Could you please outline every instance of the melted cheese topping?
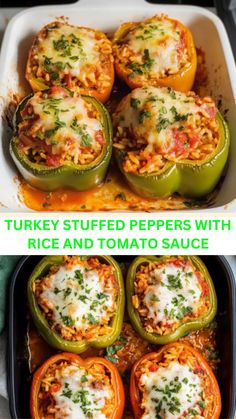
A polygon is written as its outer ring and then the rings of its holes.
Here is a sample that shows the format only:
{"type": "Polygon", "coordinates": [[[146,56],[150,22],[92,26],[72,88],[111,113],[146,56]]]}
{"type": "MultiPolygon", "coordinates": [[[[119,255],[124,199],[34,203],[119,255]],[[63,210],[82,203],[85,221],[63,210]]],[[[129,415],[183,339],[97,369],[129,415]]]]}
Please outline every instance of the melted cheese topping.
{"type": "Polygon", "coordinates": [[[109,385],[104,385],[96,387],[91,385],[95,378],[89,374],[85,368],[78,366],[68,366],[59,371],[60,376],[59,379],[61,386],[60,390],[52,395],[56,402],[55,410],[56,408],[55,418],[60,419],[63,417],[70,419],[88,419],[86,418],[106,419],[106,416],[101,412],[106,403],[106,399],[111,399],[113,394],[109,385]]]}
{"type": "Polygon", "coordinates": [[[139,138],[144,139],[148,143],[147,150],[151,152],[155,151],[164,155],[168,154],[168,158],[174,158],[175,154],[174,150],[175,144],[173,133],[174,128],[182,130],[190,121],[193,122],[193,119],[199,118],[203,115],[210,118],[207,112],[212,104],[204,103],[200,104],[196,103],[196,97],[187,95],[167,88],[148,87],[146,88],[138,88],[132,91],[120,104],[114,116],[114,122],[121,127],[129,130],[137,141],[139,138]]]}
{"type": "Polygon", "coordinates": [[[154,372],[149,371],[141,375],[140,381],[143,391],[142,408],[145,409],[142,419],[150,419],[158,417],[169,419],[186,418],[201,417],[201,406],[203,406],[201,381],[198,375],[193,373],[193,371],[186,365],[182,365],[177,362],[171,361],[167,367],[160,367],[154,372]]]}
{"type": "Polygon", "coordinates": [[[73,97],[69,96],[63,97],[59,94],[56,94],[43,98],[40,93],[35,95],[27,102],[32,106],[34,114],[38,115],[39,118],[34,125],[35,135],[38,137],[46,138],[46,143],[52,145],[52,154],[60,154],[64,151],[69,150],[73,146],[73,152],[82,153],[81,148],[87,147],[91,148],[96,146],[96,132],[103,130],[102,125],[100,121],[94,118],[89,117],[88,112],[88,108],[86,108],[86,103],[83,98],[77,96],[73,97]]]}
{"type": "Polygon", "coordinates": [[[172,324],[183,319],[186,315],[197,311],[198,303],[201,297],[202,291],[198,279],[190,264],[183,267],[176,267],[174,264],[170,263],[162,267],[153,271],[151,279],[152,284],[148,286],[145,292],[145,296],[143,300],[144,304],[148,309],[147,318],[152,319],[155,324],[168,322],[168,324],[172,324]]]}
{"type": "Polygon", "coordinates": [[[89,270],[85,267],[78,264],[69,270],[61,266],[58,271],[50,276],[50,281],[47,282],[48,286],[40,295],[41,299],[49,302],[53,315],[53,321],[58,324],[65,326],[71,326],[83,332],[93,325],[98,325],[102,323],[107,323],[114,312],[115,303],[112,294],[112,283],[104,292],[104,286],[97,272],[93,270],[89,270]]]}
{"type": "Polygon", "coordinates": [[[150,76],[164,76],[167,74],[176,74],[180,69],[182,59],[187,57],[187,52],[182,51],[180,55],[181,41],[181,31],[180,27],[176,27],[176,23],[170,20],[161,19],[153,22],[146,22],[136,25],[128,34],[124,39],[125,42],[135,55],[131,65],[128,65],[137,75],[148,72],[150,76]]]}
{"type": "Polygon", "coordinates": [[[89,70],[94,73],[94,68],[99,62],[100,58],[100,54],[99,50],[101,42],[104,42],[104,39],[96,39],[96,32],[86,29],[88,28],[75,27],[64,24],[58,24],[58,27],[48,30],[47,36],[40,39],[40,47],[37,52],[39,64],[44,70],[52,74],[55,72],[63,72],[63,74],[69,74],[80,79],[82,81],[86,81],[86,75],[85,68],[90,65],[93,67],[89,70]]]}

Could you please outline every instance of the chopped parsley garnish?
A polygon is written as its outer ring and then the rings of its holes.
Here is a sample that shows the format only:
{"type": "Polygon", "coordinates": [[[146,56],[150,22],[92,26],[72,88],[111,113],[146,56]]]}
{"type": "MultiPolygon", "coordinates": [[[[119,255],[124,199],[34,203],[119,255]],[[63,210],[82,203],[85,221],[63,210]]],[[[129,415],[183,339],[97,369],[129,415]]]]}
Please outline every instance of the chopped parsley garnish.
{"type": "Polygon", "coordinates": [[[124,192],[122,192],[118,193],[115,197],[114,200],[120,199],[121,200],[126,201],[126,196],[124,192]]]}
{"type": "Polygon", "coordinates": [[[81,40],[72,33],[67,38],[63,33],[57,40],[53,40],[53,46],[56,51],[60,52],[60,56],[63,57],[68,57],[69,60],[76,61],[79,59],[83,60],[86,56],[84,50],[83,51],[81,40]],[[78,55],[73,55],[73,50],[77,50],[76,51],[78,55]]]}
{"type": "Polygon", "coordinates": [[[83,282],[83,278],[84,280],[82,272],[78,269],[76,270],[75,271],[75,278],[78,279],[79,284],[81,285],[83,282]]]}
{"type": "Polygon", "coordinates": [[[78,299],[84,303],[86,303],[86,302],[89,298],[85,295],[80,295],[78,299]]]}
{"type": "Polygon", "coordinates": [[[150,298],[150,301],[157,302],[161,301],[160,300],[155,294],[152,294],[150,298]]]}
{"type": "Polygon", "coordinates": [[[91,406],[91,402],[88,397],[90,393],[89,392],[89,391],[82,388],[73,393],[71,399],[75,404],[79,404],[84,414],[91,418],[92,416],[91,406]]]}
{"type": "Polygon", "coordinates": [[[71,398],[72,394],[72,391],[69,387],[69,383],[65,383],[64,387],[65,387],[62,392],[62,394],[64,397],[71,398]]]}
{"type": "Polygon", "coordinates": [[[165,106],[162,106],[159,111],[160,113],[165,114],[167,113],[167,110],[165,106]]]}
{"type": "Polygon", "coordinates": [[[170,96],[172,99],[176,99],[176,94],[174,90],[168,87],[168,92],[170,96]]]}
{"type": "Polygon", "coordinates": [[[176,275],[167,274],[168,285],[165,286],[170,290],[181,289],[182,289],[182,285],[180,277],[180,272],[177,272],[179,273],[175,276],[176,275]]]}
{"type": "Polygon", "coordinates": [[[91,147],[92,143],[92,139],[93,140],[90,134],[86,131],[87,127],[87,125],[85,124],[78,124],[78,122],[76,118],[74,118],[72,122],[71,127],[77,134],[81,139],[81,145],[85,147],[91,147]]]}
{"type": "Polygon", "coordinates": [[[120,335],[114,344],[107,347],[106,350],[105,358],[112,362],[113,363],[117,363],[119,362],[118,358],[113,356],[114,355],[116,355],[116,353],[127,345],[128,341],[128,339],[127,339],[121,335],[120,335]]]}
{"type": "Polygon", "coordinates": [[[71,54],[71,49],[69,41],[66,38],[64,34],[62,34],[58,40],[53,40],[53,45],[54,49],[58,51],[62,51],[63,52],[62,56],[70,56],[71,54]]]}
{"type": "Polygon", "coordinates": [[[133,108],[137,109],[139,106],[141,102],[139,99],[135,98],[131,98],[130,101],[130,106],[133,108]]]}
{"type": "Polygon", "coordinates": [[[178,113],[178,112],[175,106],[172,106],[170,109],[171,112],[173,113],[175,122],[181,121],[185,121],[187,120],[189,115],[191,115],[191,113],[187,113],[182,115],[178,113]]]}
{"type": "Polygon", "coordinates": [[[145,119],[151,117],[151,115],[150,111],[146,110],[142,110],[139,115],[139,123],[143,123],[145,119]]]}
{"type": "Polygon", "coordinates": [[[146,73],[150,70],[153,65],[155,61],[156,60],[154,60],[150,58],[150,54],[148,49],[144,49],[143,58],[142,56],[143,64],[140,64],[133,62],[129,64],[128,63],[128,68],[132,70],[135,73],[139,75],[145,74],[146,73]]]}
{"type": "Polygon", "coordinates": [[[69,288],[67,288],[64,290],[63,291],[64,299],[71,294],[72,290],[72,289],[68,287],[69,288]]]}
{"type": "Polygon", "coordinates": [[[61,318],[63,323],[67,326],[70,327],[74,326],[75,322],[72,318],[71,316],[64,316],[60,313],[61,318]]]}
{"type": "Polygon", "coordinates": [[[56,286],[54,289],[54,293],[57,294],[61,292],[61,290],[59,290],[56,286]]]}
{"type": "Polygon", "coordinates": [[[198,403],[201,408],[205,408],[206,404],[205,401],[201,400],[198,402],[198,403]]]}
{"type": "Polygon", "coordinates": [[[94,314],[89,313],[87,316],[87,319],[90,324],[98,324],[98,322],[93,315],[94,314]]]}
{"type": "Polygon", "coordinates": [[[216,351],[209,347],[207,350],[208,352],[208,359],[212,361],[213,360],[217,360],[219,358],[219,354],[218,351],[216,351]]]}
{"type": "Polygon", "coordinates": [[[156,127],[159,134],[162,130],[163,129],[167,128],[170,124],[170,123],[169,119],[165,118],[163,118],[162,119],[161,114],[158,119],[158,121],[156,127]]]}
{"type": "Polygon", "coordinates": [[[96,296],[98,299],[99,300],[106,300],[110,297],[106,294],[101,292],[102,293],[97,293],[96,296]]]}

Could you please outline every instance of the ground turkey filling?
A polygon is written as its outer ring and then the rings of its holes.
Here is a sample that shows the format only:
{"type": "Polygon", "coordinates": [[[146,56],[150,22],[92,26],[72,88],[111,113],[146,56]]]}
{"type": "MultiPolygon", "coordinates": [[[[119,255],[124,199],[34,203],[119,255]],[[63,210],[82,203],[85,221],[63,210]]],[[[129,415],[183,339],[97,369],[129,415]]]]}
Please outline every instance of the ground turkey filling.
{"type": "Polygon", "coordinates": [[[186,94],[175,91],[169,88],[144,87],[135,89],[120,102],[113,116],[114,130],[114,147],[122,151],[123,161],[123,168],[127,173],[142,174],[150,174],[161,170],[169,162],[176,162],[184,160],[197,161],[202,161],[214,152],[219,142],[219,125],[216,117],[217,109],[212,99],[208,97],[201,99],[192,92],[186,94]]]}
{"type": "Polygon", "coordinates": [[[26,105],[21,112],[22,121],[18,125],[17,143],[18,147],[27,155],[31,162],[54,167],[62,165],[67,162],[71,162],[77,165],[83,165],[91,163],[101,154],[105,141],[101,117],[92,103],[88,103],[83,97],[75,95],[71,96],[65,89],[55,87],[47,92],[38,92],[33,97],[28,100],[26,105]]]}
{"type": "Polygon", "coordinates": [[[103,365],[95,363],[89,367],[81,366],[75,362],[60,361],[62,362],[50,366],[42,380],[40,388],[38,404],[39,408],[40,418],[50,419],[54,418],[59,419],[63,418],[72,419],[84,418],[109,419],[113,418],[113,408],[114,390],[111,383],[111,379],[109,373],[103,365]]]}
{"type": "Polygon", "coordinates": [[[156,262],[151,262],[140,265],[136,273],[134,285],[134,294],[132,297],[132,304],[139,314],[141,321],[147,332],[162,335],[168,334],[176,330],[179,326],[187,321],[190,321],[202,316],[209,310],[210,303],[209,298],[209,287],[202,273],[195,268],[191,261],[180,258],[171,258],[164,261],[156,262]]]}
{"type": "Polygon", "coordinates": [[[76,341],[83,339],[92,340],[112,332],[111,321],[117,309],[118,297],[119,290],[113,267],[100,261],[98,258],[94,257],[83,258],[78,256],[67,256],[61,265],[53,265],[50,269],[47,275],[36,280],[33,285],[33,291],[40,308],[49,323],[50,327],[58,332],[65,340],[76,341]]]}
{"type": "Polygon", "coordinates": [[[113,47],[115,57],[118,62],[126,68],[130,78],[134,80],[143,81],[147,79],[153,80],[178,73],[183,67],[187,67],[190,63],[188,55],[186,33],[182,26],[176,21],[169,19],[165,16],[161,15],[152,18],[140,23],[134,23],[131,27],[117,43],[113,47]]]}

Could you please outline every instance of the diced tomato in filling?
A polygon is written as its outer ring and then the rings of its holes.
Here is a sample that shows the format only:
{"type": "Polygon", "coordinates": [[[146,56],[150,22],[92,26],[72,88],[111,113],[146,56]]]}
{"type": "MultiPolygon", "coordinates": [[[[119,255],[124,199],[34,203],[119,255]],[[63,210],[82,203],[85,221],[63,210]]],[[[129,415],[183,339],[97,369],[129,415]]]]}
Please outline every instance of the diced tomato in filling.
{"type": "Polygon", "coordinates": [[[181,267],[185,266],[185,263],[182,261],[178,259],[174,260],[172,263],[177,267],[181,267]]]}
{"type": "Polygon", "coordinates": [[[186,33],[183,29],[183,31],[181,31],[180,37],[180,41],[177,47],[177,52],[178,52],[180,56],[181,54],[187,46],[187,40],[186,33]]]}
{"type": "Polygon", "coordinates": [[[22,108],[24,109],[20,111],[22,112],[20,112],[23,117],[26,116],[30,115],[29,108],[30,110],[29,106],[24,107],[26,108],[22,108]]]}
{"type": "Polygon", "coordinates": [[[48,155],[47,158],[46,163],[48,166],[52,166],[55,167],[60,165],[60,156],[56,155],[48,155]]]}
{"type": "Polygon", "coordinates": [[[208,107],[207,106],[206,111],[211,119],[213,119],[216,115],[217,109],[214,107],[208,107]]]}
{"type": "Polygon", "coordinates": [[[55,383],[50,386],[50,393],[55,393],[59,391],[61,387],[61,385],[58,381],[57,383],[55,383]]]}
{"type": "Polygon", "coordinates": [[[195,368],[193,369],[193,373],[196,374],[200,374],[204,373],[204,371],[199,364],[196,364],[195,368]]]}
{"type": "Polygon", "coordinates": [[[70,73],[66,74],[65,73],[64,79],[65,83],[68,88],[71,88],[72,86],[72,77],[70,73]]]}
{"type": "Polygon", "coordinates": [[[199,141],[199,136],[197,134],[193,133],[192,133],[189,140],[189,144],[190,148],[197,148],[195,147],[199,141]]]}
{"type": "Polygon", "coordinates": [[[197,147],[196,146],[199,140],[199,136],[196,134],[192,133],[191,136],[190,136],[183,132],[178,130],[178,128],[173,128],[172,131],[174,140],[174,144],[172,150],[171,150],[176,156],[180,156],[180,155],[184,157],[188,152],[189,149],[193,149],[197,147]]]}
{"type": "Polygon", "coordinates": [[[207,282],[203,279],[201,274],[198,272],[196,272],[196,275],[202,289],[203,296],[207,296],[209,293],[209,288],[207,282]]]}
{"type": "Polygon", "coordinates": [[[150,366],[149,369],[150,372],[154,372],[157,371],[158,367],[156,364],[154,364],[150,366]]]}
{"type": "Polygon", "coordinates": [[[104,140],[102,131],[100,130],[98,131],[96,131],[95,134],[95,139],[98,143],[102,145],[104,144],[104,140]]]}
{"type": "Polygon", "coordinates": [[[63,88],[59,86],[53,86],[51,89],[51,93],[52,97],[54,95],[60,94],[61,95],[59,96],[63,98],[68,96],[68,92],[63,88]]]}

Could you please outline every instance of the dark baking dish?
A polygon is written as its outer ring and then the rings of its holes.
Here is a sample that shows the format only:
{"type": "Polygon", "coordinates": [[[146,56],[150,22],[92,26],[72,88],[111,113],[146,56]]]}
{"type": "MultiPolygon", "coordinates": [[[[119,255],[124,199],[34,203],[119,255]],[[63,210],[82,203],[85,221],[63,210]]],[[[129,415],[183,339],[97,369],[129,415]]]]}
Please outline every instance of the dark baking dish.
{"type": "MultiPolygon", "coordinates": [[[[29,395],[31,378],[28,355],[26,348],[27,324],[27,320],[28,312],[26,300],[26,288],[27,280],[34,267],[41,257],[35,256],[28,256],[21,259],[15,270],[10,284],[9,297],[8,336],[7,365],[7,382],[10,410],[12,418],[24,419],[30,418],[29,409],[29,395]]],[[[218,298],[218,312],[217,316],[218,328],[218,347],[221,361],[218,373],[218,377],[222,398],[222,408],[221,419],[233,419],[235,415],[236,405],[236,337],[235,333],[236,325],[236,291],[235,280],[231,269],[226,259],[222,256],[206,256],[202,258],[213,278],[218,298]]],[[[129,257],[119,257],[119,261],[126,261],[132,259],[129,257]]]]}

